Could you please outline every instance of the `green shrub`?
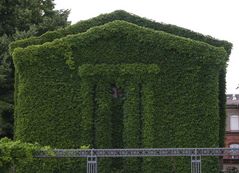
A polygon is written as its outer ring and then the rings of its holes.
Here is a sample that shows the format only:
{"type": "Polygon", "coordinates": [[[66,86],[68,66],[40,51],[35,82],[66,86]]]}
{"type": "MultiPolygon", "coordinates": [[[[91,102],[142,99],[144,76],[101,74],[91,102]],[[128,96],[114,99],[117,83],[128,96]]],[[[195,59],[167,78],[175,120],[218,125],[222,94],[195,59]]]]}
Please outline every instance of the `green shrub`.
{"type": "Polygon", "coordinates": [[[39,152],[40,151],[42,151],[49,155],[53,155],[54,154],[50,147],[43,147],[38,144],[36,144],[24,143],[18,140],[19,141],[13,141],[7,138],[2,138],[0,141],[0,171],[3,173],[9,173],[10,170],[14,171],[15,167],[18,165],[26,164],[27,163],[31,163],[33,160],[33,156],[39,152]]]}

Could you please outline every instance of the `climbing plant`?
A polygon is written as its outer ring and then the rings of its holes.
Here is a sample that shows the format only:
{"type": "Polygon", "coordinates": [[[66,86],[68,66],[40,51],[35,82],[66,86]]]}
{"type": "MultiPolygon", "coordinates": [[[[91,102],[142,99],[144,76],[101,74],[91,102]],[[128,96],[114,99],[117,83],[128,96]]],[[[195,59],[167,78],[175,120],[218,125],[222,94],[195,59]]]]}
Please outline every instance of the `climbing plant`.
{"type": "MultiPolygon", "coordinates": [[[[80,33],[85,30],[63,30],[50,33],[38,38],[31,38],[34,43],[29,40],[22,41],[12,44],[13,58],[17,74],[15,98],[16,106],[15,114],[16,118],[16,138],[29,142],[38,142],[45,145],[49,144],[58,148],[78,148],[82,145],[89,145],[93,148],[105,148],[122,147],[126,148],[145,147],[149,148],[200,147],[219,147],[220,138],[219,133],[222,118],[219,114],[219,104],[222,88],[219,77],[221,71],[225,69],[228,53],[227,47],[216,47],[225,43],[208,38],[201,37],[197,39],[194,33],[191,40],[176,33],[159,31],[154,28],[147,28],[124,21],[113,21],[99,26],[93,27],[85,32],[80,33]],[[39,44],[26,47],[21,44],[39,44]],[[15,48],[16,44],[26,48],[15,48]],[[70,33],[75,34],[64,37],[70,33]],[[121,92],[118,97],[117,91],[121,92]],[[42,44],[46,41],[53,41],[42,44]],[[61,39],[51,40],[62,37],[61,39]]],[[[102,161],[99,169],[103,172],[111,170],[119,171],[142,172],[152,173],[161,171],[167,173],[175,172],[182,173],[189,171],[188,160],[184,158],[167,159],[146,158],[144,159],[132,158],[120,161],[125,166],[117,167],[114,160],[102,161]]],[[[33,163],[35,170],[42,170],[44,164],[48,169],[44,172],[58,171],[55,165],[62,167],[70,165],[66,172],[80,170],[79,164],[72,161],[62,160],[50,163],[33,163]]],[[[205,168],[202,170],[206,173],[216,173],[218,160],[207,158],[204,162],[205,168]]]]}

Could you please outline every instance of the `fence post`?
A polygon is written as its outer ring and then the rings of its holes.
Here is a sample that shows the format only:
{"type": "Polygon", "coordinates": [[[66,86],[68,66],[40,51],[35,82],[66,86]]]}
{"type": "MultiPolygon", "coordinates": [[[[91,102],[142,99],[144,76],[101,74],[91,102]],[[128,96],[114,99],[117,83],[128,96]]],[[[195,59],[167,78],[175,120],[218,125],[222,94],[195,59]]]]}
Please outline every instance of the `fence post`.
{"type": "Polygon", "coordinates": [[[195,149],[195,151],[194,155],[191,156],[191,173],[201,173],[201,156],[197,154],[197,149],[195,149]]]}
{"type": "Polygon", "coordinates": [[[93,148],[91,151],[91,155],[89,156],[87,156],[87,173],[97,173],[98,172],[97,169],[97,155],[96,157],[93,153],[93,148]]]}

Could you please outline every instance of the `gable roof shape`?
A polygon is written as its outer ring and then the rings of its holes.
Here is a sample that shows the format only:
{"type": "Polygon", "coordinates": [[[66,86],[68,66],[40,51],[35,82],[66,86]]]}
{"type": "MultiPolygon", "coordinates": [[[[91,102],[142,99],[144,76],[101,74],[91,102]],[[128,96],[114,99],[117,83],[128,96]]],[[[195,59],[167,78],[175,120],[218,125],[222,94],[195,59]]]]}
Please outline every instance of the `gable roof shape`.
{"type": "MultiPolygon", "coordinates": [[[[225,63],[226,56],[227,54],[224,48],[220,47],[216,47],[203,42],[198,41],[178,36],[161,31],[157,31],[152,29],[143,27],[125,21],[118,20],[111,22],[98,26],[91,28],[85,32],[73,35],[69,35],[65,37],[60,39],[56,39],[52,42],[47,42],[41,45],[32,45],[25,48],[19,48],[14,51],[14,55],[21,54],[21,56],[13,56],[13,60],[16,57],[21,57],[21,61],[28,59],[27,55],[33,52],[39,52],[40,49],[47,49],[52,47],[63,46],[67,45],[67,47],[72,46],[78,46],[79,44],[84,45],[89,45],[100,39],[100,40],[104,39],[108,40],[112,37],[119,36],[119,37],[126,36],[135,40],[148,42],[153,43],[156,45],[160,45],[160,48],[170,51],[176,52],[179,54],[189,54],[198,60],[202,59],[200,60],[207,62],[211,62],[216,65],[220,65],[225,63]]],[[[18,63],[14,63],[15,65],[18,63]]]]}
{"type": "Polygon", "coordinates": [[[93,18],[86,20],[81,21],[77,23],[66,28],[48,32],[38,37],[32,37],[27,39],[21,40],[14,42],[10,45],[10,51],[13,52],[16,47],[26,47],[30,45],[42,44],[46,42],[52,41],[55,39],[64,37],[68,35],[75,34],[86,31],[92,27],[102,25],[106,23],[111,22],[115,20],[123,20],[141,26],[149,28],[166,32],[175,35],[187,38],[191,38],[191,39],[204,42],[217,47],[223,47],[227,52],[229,57],[230,51],[231,53],[232,44],[226,41],[218,40],[213,38],[209,36],[205,36],[199,33],[191,31],[187,29],[172,25],[162,23],[158,23],[154,21],[144,18],[138,16],[127,12],[122,10],[118,10],[108,14],[103,14],[93,18]]]}

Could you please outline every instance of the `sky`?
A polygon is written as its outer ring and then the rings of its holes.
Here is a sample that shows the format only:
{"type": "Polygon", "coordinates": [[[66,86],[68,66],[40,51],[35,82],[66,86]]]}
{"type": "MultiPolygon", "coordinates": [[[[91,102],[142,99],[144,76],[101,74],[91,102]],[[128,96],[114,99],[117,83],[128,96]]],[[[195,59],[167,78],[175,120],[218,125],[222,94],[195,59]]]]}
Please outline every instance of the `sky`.
{"type": "Polygon", "coordinates": [[[176,25],[182,27],[222,40],[226,40],[233,43],[233,47],[227,69],[227,94],[239,94],[239,89],[236,89],[239,83],[239,0],[83,0],[55,0],[55,9],[70,9],[71,11],[68,19],[73,24],[81,20],[85,20],[100,15],[98,14],[109,13],[119,9],[159,22],[176,25]]]}

